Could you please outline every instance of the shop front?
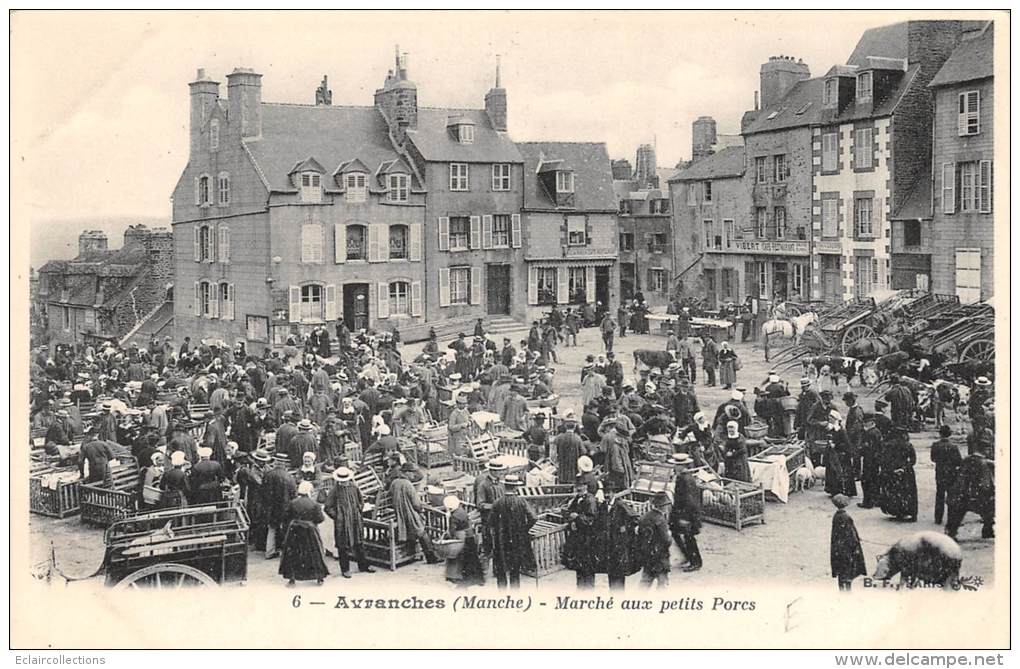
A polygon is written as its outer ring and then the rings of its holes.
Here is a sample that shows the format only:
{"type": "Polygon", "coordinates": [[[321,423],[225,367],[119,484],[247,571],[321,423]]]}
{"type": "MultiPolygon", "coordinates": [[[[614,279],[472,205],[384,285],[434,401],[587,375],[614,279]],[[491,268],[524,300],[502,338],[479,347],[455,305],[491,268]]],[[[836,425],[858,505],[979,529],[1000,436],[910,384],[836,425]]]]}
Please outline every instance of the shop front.
{"type": "Polygon", "coordinates": [[[598,309],[611,309],[615,306],[611,289],[615,260],[604,259],[600,260],[573,260],[559,261],[547,260],[528,263],[528,303],[527,318],[528,322],[542,318],[556,305],[562,311],[569,307],[579,310],[589,304],[598,309]]]}

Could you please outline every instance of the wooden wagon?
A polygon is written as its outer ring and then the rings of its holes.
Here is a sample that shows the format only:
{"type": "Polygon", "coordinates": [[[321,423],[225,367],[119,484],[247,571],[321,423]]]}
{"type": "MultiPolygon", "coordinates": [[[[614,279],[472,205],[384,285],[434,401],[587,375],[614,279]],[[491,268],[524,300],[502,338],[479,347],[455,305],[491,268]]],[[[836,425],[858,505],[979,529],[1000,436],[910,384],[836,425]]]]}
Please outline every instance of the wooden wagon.
{"type": "Polygon", "coordinates": [[[702,493],[702,517],[704,521],[741,530],[749,524],[765,522],[765,505],[764,490],[760,485],[719,477],[708,480],[698,477],[697,484],[702,493]]]}
{"type": "Polygon", "coordinates": [[[135,510],[138,497],[139,471],[137,460],[130,457],[121,458],[120,464],[111,468],[106,481],[100,483],[80,484],[80,509],[82,522],[102,526],[106,526],[129,515],[135,510]]]}
{"type": "Polygon", "coordinates": [[[234,504],[223,503],[175,508],[135,515],[113,522],[104,533],[106,583],[119,589],[130,589],[150,587],[176,589],[192,586],[212,585],[233,581],[245,581],[247,577],[247,543],[249,520],[243,507],[234,504]]]}
{"type": "Polygon", "coordinates": [[[80,512],[80,490],[81,480],[76,467],[58,467],[45,463],[33,463],[30,472],[29,485],[30,511],[42,515],[59,518],[64,518],[80,512]]]}

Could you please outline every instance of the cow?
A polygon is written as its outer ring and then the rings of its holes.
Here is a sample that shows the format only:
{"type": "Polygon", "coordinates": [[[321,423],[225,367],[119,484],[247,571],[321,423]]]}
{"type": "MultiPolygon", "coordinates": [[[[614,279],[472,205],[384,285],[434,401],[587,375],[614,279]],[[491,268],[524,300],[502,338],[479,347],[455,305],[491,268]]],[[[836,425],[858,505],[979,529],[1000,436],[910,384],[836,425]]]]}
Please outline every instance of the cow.
{"type": "Polygon", "coordinates": [[[859,378],[863,384],[863,379],[860,374],[865,362],[855,358],[836,356],[818,356],[811,359],[810,363],[815,372],[815,378],[818,379],[823,375],[827,376],[834,388],[839,386],[840,377],[845,377],[848,387],[854,378],[859,378]]]}
{"type": "Polygon", "coordinates": [[[635,371],[641,369],[641,364],[647,367],[658,367],[664,374],[670,365],[679,362],[676,357],[675,351],[670,351],[643,349],[637,349],[633,351],[635,371]]]}
{"type": "Polygon", "coordinates": [[[958,581],[963,555],[961,548],[957,542],[941,532],[929,531],[920,531],[899,539],[886,553],[878,556],[876,569],[873,578],[886,581],[897,574],[901,575],[900,583],[909,586],[941,586],[947,589],[955,589],[958,581]]]}

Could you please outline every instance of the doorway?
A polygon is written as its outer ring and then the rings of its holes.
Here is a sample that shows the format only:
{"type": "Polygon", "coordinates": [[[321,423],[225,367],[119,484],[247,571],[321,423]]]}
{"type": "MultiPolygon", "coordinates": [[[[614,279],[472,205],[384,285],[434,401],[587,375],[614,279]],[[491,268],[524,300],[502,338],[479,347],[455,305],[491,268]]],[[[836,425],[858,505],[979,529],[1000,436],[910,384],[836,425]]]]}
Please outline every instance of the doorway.
{"type": "Polygon", "coordinates": [[[595,289],[596,301],[601,303],[604,309],[610,309],[610,268],[607,266],[599,266],[595,268],[595,289]]]}
{"type": "Polygon", "coordinates": [[[626,302],[632,300],[636,291],[636,275],[634,263],[621,263],[620,267],[621,277],[621,300],[626,302]]]}
{"type": "Polygon", "coordinates": [[[369,327],[369,311],[368,284],[364,283],[343,285],[343,317],[346,324],[353,333],[369,327]]]}
{"type": "Polygon", "coordinates": [[[510,265],[504,264],[488,264],[486,268],[487,306],[487,313],[491,315],[505,315],[510,313],[511,296],[510,265]]]}
{"type": "Polygon", "coordinates": [[[773,298],[776,303],[782,302],[788,300],[788,267],[786,262],[773,262],[773,289],[774,293],[773,298]]]}

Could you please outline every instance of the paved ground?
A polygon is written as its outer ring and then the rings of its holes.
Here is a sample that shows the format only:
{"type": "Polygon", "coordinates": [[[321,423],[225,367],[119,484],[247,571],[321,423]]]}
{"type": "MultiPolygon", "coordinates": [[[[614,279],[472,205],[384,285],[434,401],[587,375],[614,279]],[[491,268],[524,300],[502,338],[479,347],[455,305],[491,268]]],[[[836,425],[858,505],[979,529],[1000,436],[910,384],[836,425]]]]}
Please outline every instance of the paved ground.
{"type": "MultiPolygon", "coordinates": [[[[748,527],[742,531],[706,524],[699,538],[705,566],[699,573],[685,574],[674,568],[682,561],[674,546],[672,587],[688,584],[706,585],[731,583],[742,580],[766,583],[810,582],[835,585],[828,572],[830,519],[834,509],[820,486],[790,495],[789,504],[767,503],[766,524],[748,527]]],[[[917,454],[917,475],[920,517],[918,523],[900,523],[885,516],[879,511],[848,507],[861,536],[869,572],[874,570],[876,556],[903,535],[917,530],[940,530],[933,522],[934,470],[929,455],[934,432],[911,435],[917,454]]],[[[45,561],[52,541],[60,567],[66,574],[83,576],[96,571],[103,559],[102,531],[81,525],[77,518],[56,520],[33,515],[30,519],[32,563],[45,561]]],[[[593,328],[582,331],[577,348],[561,348],[555,390],[562,396],[561,407],[580,409],[579,369],[587,353],[602,351],[601,339],[593,328]]],[[[980,521],[970,514],[959,535],[965,555],[962,574],[980,576],[989,584],[993,577],[994,540],[980,540],[980,521]]],[[[373,575],[354,575],[353,585],[368,580],[384,585],[442,583],[444,568],[417,563],[393,573],[381,571],[373,575]]],[[[765,378],[768,368],[760,350],[749,344],[736,344],[744,366],[738,374],[739,384],[751,388],[765,378]]],[[[630,335],[617,341],[616,349],[628,379],[632,378],[632,351],[637,348],[663,348],[665,341],[662,337],[630,335]]],[[[283,583],[277,574],[277,561],[267,561],[257,552],[249,556],[249,579],[259,583],[283,583]]],[[[703,408],[713,417],[716,406],[725,400],[726,390],[698,385],[697,392],[703,408]]],[[[573,587],[573,572],[563,571],[542,579],[543,586],[573,587]]],[[[871,410],[871,400],[866,398],[862,403],[866,410],[871,410]]],[[[421,345],[406,347],[408,353],[419,351],[421,345]]],[[[335,561],[329,564],[340,582],[335,561]]],[[[605,585],[604,576],[597,583],[605,585]]],[[[485,589],[495,589],[491,582],[485,589]]]]}

